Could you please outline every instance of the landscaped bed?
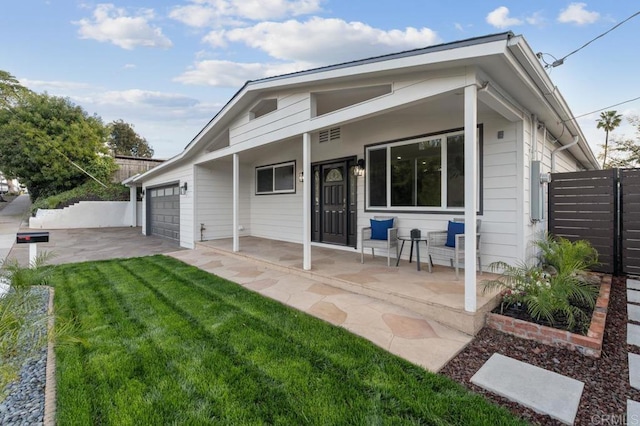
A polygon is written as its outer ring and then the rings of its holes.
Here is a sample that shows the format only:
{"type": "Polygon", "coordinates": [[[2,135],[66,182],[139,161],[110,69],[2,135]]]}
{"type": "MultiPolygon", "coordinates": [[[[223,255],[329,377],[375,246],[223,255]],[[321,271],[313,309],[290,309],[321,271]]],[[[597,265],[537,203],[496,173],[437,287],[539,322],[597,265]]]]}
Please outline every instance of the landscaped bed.
{"type": "Polygon", "coordinates": [[[57,424],[200,424],[216,422],[231,424],[403,424],[521,424],[520,420],[446,378],[426,371],[401,359],[346,331],[251,292],[241,287],[170,258],[154,256],[143,258],[65,265],[56,268],[52,281],[56,289],[56,316],[61,320],[75,322],[75,333],[82,343],[57,346],[57,424]]]}
{"type": "Polygon", "coordinates": [[[519,338],[485,327],[463,351],[446,365],[440,372],[445,375],[484,395],[497,403],[501,404],[536,424],[555,425],[560,423],[547,416],[536,413],[529,409],[496,395],[470,383],[470,379],[493,353],[499,353],[584,382],[585,385],[575,423],[577,425],[625,424],[622,420],[626,413],[626,399],[640,400],[640,391],[631,388],[629,383],[626,335],[627,324],[625,277],[614,277],[612,285],[603,343],[602,356],[598,358],[586,357],[575,351],[550,346],[533,341],[519,338]]]}

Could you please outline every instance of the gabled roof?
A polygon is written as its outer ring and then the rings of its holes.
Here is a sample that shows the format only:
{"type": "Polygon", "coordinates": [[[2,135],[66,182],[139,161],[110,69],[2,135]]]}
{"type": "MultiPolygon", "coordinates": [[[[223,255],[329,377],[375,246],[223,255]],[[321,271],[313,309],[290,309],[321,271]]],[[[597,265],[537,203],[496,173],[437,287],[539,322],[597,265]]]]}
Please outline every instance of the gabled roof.
{"type": "Polygon", "coordinates": [[[530,80],[540,96],[539,100],[552,112],[542,119],[556,122],[556,134],[564,136],[564,125],[570,129],[561,144],[568,144],[574,136],[578,136],[580,153],[583,161],[597,167],[597,162],[577,124],[571,120],[572,114],[566,103],[553,84],[523,37],[508,31],[499,33],[368,58],[260,79],[247,81],[221,109],[185,147],[182,152],[155,168],[135,178],[135,181],[140,181],[194,155],[200,145],[208,143],[211,139],[207,135],[223,131],[226,125],[262,91],[287,88],[304,85],[308,85],[339,78],[357,78],[364,73],[392,72],[412,68],[433,66],[473,65],[481,63],[482,68],[495,68],[498,74],[506,69],[513,73],[522,72],[521,78],[530,80]],[[504,59],[497,62],[498,56],[504,59]]]}

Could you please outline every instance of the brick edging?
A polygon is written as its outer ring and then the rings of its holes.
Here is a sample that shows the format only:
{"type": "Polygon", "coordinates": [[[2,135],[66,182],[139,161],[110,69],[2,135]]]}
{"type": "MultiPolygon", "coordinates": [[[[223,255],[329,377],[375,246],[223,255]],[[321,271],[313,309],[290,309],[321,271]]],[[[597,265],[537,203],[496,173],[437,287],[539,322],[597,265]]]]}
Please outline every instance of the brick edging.
{"type": "Polygon", "coordinates": [[[47,287],[49,291],[49,299],[47,315],[48,317],[47,329],[48,327],[47,340],[47,352],[46,367],[45,390],[44,415],[43,422],[44,426],[55,426],[56,398],[56,384],[55,351],[54,347],[55,343],[54,332],[54,290],[52,287],[47,287]]]}
{"type": "Polygon", "coordinates": [[[584,355],[597,358],[601,357],[606,319],[611,289],[611,275],[602,275],[601,279],[599,295],[596,301],[589,329],[586,336],[525,321],[494,313],[487,313],[486,325],[493,329],[525,339],[534,340],[547,345],[561,347],[577,351],[584,355]]]}

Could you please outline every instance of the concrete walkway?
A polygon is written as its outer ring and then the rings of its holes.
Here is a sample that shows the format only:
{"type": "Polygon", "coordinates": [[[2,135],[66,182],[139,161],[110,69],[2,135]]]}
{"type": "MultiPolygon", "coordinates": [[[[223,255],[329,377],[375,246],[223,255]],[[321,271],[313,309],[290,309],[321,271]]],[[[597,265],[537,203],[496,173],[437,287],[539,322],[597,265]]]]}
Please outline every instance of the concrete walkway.
{"type": "Polygon", "coordinates": [[[207,247],[199,246],[194,250],[187,250],[168,254],[169,255],[208,272],[237,283],[249,289],[331,323],[344,328],[407,360],[434,372],[438,371],[471,341],[471,336],[452,329],[409,310],[384,301],[367,296],[352,293],[311,279],[290,274],[285,270],[280,270],[259,262],[222,254],[207,247]]]}
{"type": "MultiPolygon", "coordinates": [[[[636,353],[628,353],[629,375],[630,385],[636,389],[640,389],[640,354],[640,326],[631,322],[640,322],[640,280],[628,278],[626,282],[627,286],[627,309],[629,322],[627,325],[627,343],[636,347],[636,353]]],[[[640,419],[640,403],[636,401],[627,400],[627,419],[640,419]]]]}
{"type": "Polygon", "coordinates": [[[21,195],[16,198],[0,211],[0,261],[4,262],[9,254],[16,240],[16,234],[21,227],[23,220],[27,217],[28,211],[31,205],[30,199],[28,195],[21,195]]]}

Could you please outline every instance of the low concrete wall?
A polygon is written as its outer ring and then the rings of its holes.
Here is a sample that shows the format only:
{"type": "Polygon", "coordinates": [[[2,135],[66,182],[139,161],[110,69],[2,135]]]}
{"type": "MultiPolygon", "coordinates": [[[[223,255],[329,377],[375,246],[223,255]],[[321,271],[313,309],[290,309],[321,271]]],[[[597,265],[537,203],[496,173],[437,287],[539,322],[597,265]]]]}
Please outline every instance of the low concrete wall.
{"type": "MultiPolygon", "coordinates": [[[[107,227],[122,227],[133,226],[132,221],[132,206],[130,202],[126,201],[83,201],[63,209],[39,209],[35,217],[31,217],[29,221],[29,227],[38,229],[94,228],[107,227]]],[[[136,226],[141,226],[141,219],[142,203],[137,201],[137,221],[136,226]]]]}

